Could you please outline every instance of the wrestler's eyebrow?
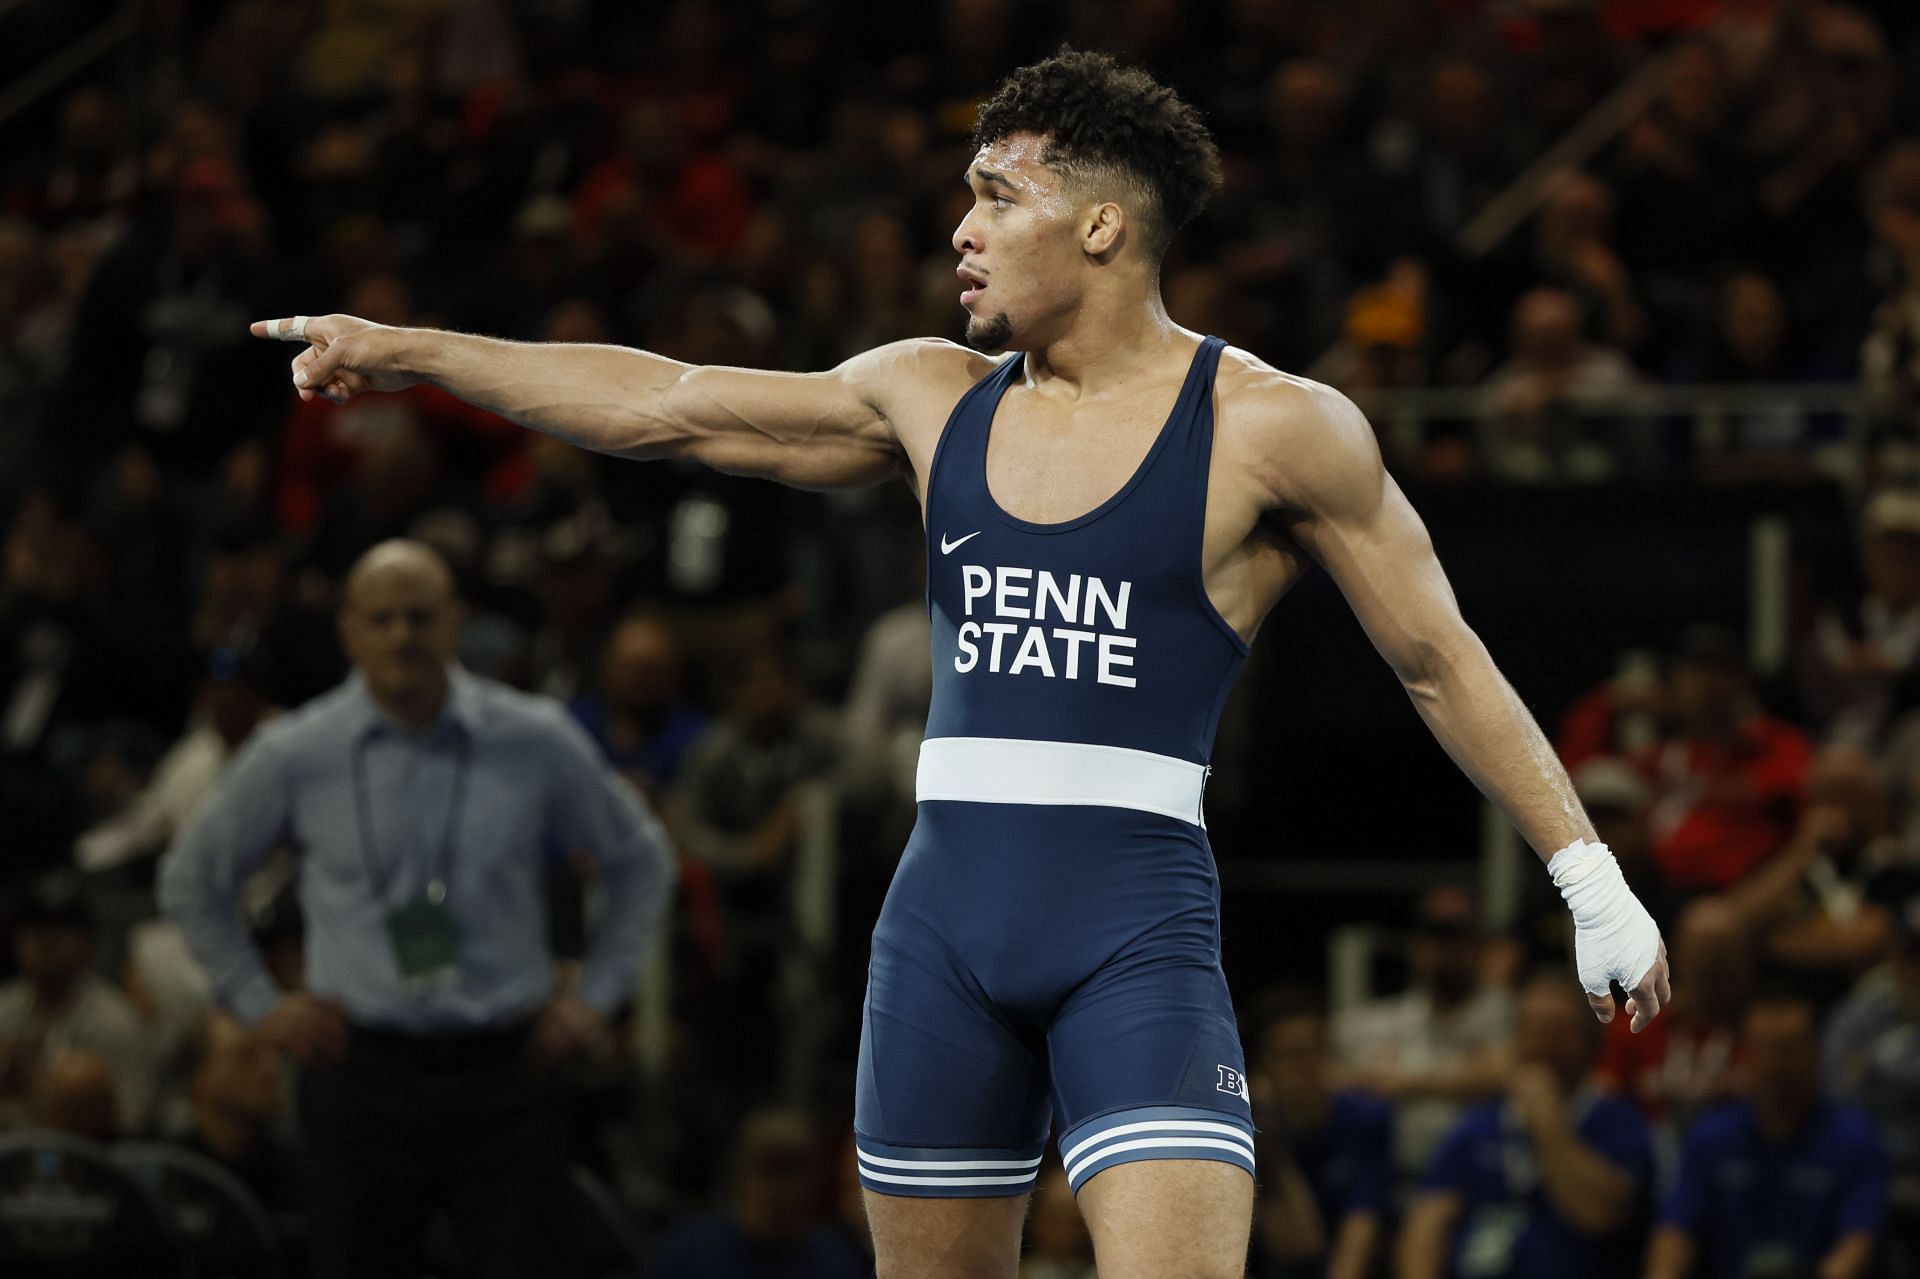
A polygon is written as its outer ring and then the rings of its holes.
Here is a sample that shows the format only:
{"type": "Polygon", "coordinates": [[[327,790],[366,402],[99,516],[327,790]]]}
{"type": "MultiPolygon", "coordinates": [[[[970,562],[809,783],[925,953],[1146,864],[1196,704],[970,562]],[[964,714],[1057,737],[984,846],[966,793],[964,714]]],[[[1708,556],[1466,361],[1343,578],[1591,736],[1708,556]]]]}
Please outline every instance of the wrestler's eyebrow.
{"type": "Polygon", "coordinates": [[[976,166],[963,176],[963,181],[969,183],[975,178],[987,183],[996,183],[1011,189],[1012,183],[1002,174],[992,170],[976,166]]]}

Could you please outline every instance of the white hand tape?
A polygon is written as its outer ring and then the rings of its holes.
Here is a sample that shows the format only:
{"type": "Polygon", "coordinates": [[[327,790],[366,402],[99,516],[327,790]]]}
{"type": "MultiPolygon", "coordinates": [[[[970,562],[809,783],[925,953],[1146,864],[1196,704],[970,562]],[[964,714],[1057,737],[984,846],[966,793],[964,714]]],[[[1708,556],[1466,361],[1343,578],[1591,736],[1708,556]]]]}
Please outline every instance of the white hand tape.
{"type": "Polygon", "coordinates": [[[1659,928],[1626,883],[1614,857],[1605,844],[1588,844],[1578,839],[1548,862],[1548,871],[1570,909],[1576,926],[1576,966],[1584,989],[1591,995],[1606,995],[1610,979],[1631,992],[1657,960],[1660,941],[1659,928]]]}
{"type": "Polygon", "coordinates": [[[275,330],[272,335],[276,340],[289,341],[306,341],[306,332],[310,317],[302,315],[286,319],[275,320],[275,330]]]}

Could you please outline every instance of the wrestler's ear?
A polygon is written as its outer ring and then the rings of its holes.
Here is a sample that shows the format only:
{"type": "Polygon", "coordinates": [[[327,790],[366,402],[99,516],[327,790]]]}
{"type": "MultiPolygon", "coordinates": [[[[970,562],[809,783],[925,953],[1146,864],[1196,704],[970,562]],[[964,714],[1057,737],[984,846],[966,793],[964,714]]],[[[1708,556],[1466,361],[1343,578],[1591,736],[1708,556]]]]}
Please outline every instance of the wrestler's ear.
{"type": "Polygon", "coordinates": [[[1082,233],[1083,250],[1091,256],[1103,258],[1109,256],[1125,242],[1129,232],[1126,214],[1117,203],[1106,201],[1092,207],[1086,215],[1082,233]]]}

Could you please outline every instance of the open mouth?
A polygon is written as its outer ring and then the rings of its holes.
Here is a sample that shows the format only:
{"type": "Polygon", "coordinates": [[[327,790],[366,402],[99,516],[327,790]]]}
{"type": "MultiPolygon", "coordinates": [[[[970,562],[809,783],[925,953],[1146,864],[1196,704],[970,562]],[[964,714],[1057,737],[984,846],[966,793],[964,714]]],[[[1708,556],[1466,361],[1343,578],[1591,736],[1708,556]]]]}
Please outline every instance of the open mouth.
{"type": "Polygon", "coordinates": [[[965,286],[959,300],[963,306],[971,305],[987,288],[984,278],[964,267],[956,268],[956,275],[965,286]]]}

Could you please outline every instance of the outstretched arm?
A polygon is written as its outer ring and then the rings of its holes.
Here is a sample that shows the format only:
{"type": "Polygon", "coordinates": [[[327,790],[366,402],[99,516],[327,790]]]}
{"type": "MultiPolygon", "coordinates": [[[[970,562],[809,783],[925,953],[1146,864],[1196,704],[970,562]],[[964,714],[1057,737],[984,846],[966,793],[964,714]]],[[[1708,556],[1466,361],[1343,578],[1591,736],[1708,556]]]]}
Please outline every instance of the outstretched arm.
{"type": "MultiPolygon", "coordinates": [[[[1556,879],[1573,907],[1582,942],[1612,935],[1610,910],[1630,902],[1637,921],[1646,915],[1623,885],[1616,894],[1607,881],[1619,872],[1590,864],[1585,851],[1596,835],[1561,764],[1535,720],[1462,616],[1424,525],[1384,466],[1372,428],[1348,399],[1331,389],[1290,381],[1276,399],[1290,418],[1285,437],[1293,445],[1279,452],[1267,481],[1273,507],[1296,542],[1330,571],[1373,643],[1398,674],[1417,710],[1451,758],[1510,819],[1550,866],[1559,852],[1571,853],[1572,877],[1555,867],[1556,879]],[[1583,904],[1601,913],[1606,919],[1583,918],[1583,904]]],[[[1641,1029],[1668,999],[1664,947],[1652,930],[1641,955],[1619,956],[1611,966],[1635,969],[1612,974],[1628,991],[1634,1030],[1641,1029]]],[[[1582,978],[1597,1016],[1610,1021],[1612,1006],[1605,976],[1595,980],[1582,953],[1582,978]]]]}
{"type": "Polygon", "coordinates": [[[438,330],[382,326],[345,314],[256,322],[254,336],[301,342],[291,373],[301,396],[344,401],[367,391],[393,391],[424,382],[535,430],[596,451],[632,458],[684,457],[736,474],[754,475],[808,488],[860,487],[902,472],[910,457],[896,420],[926,388],[931,365],[954,367],[969,359],[963,349],[932,338],[901,341],[860,354],[827,373],[797,374],[714,366],[696,366],[634,349],[606,345],[522,343],[438,330]]]}

